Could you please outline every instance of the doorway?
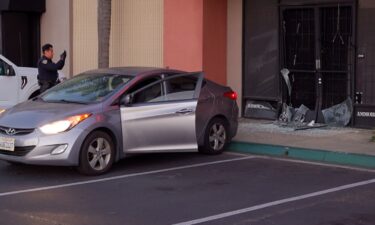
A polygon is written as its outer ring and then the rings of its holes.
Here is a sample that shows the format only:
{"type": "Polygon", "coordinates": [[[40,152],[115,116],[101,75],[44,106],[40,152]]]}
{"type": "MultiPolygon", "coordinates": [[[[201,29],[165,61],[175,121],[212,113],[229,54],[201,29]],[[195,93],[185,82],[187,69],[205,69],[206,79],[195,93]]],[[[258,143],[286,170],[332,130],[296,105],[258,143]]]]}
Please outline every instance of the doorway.
{"type": "Polygon", "coordinates": [[[286,68],[290,71],[289,76],[291,83],[292,90],[291,95],[286,101],[294,107],[298,107],[302,104],[317,112],[324,109],[340,103],[349,97],[353,96],[354,64],[355,60],[354,56],[355,52],[354,47],[354,8],[353,4],[333,4],[333,5],[290,7],[280,7],[280,33],[281,55],[280,69],[286,68]]]}

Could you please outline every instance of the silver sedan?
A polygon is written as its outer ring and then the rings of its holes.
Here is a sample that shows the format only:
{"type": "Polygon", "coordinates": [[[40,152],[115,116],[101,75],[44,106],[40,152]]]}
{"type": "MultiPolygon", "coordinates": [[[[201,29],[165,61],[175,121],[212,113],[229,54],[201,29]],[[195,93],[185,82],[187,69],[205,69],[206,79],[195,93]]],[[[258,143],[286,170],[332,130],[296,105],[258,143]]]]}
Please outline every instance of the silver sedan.
{"type": "Polygon", "coordinates": [[[13,163],[19,163],[39,165],[51,165],[76,166],[81,173],[89,175],[97,175],[107,172],[111,167],[113,163],[131,153],[176,152],[198,151],[208,154],[219,154],[236,134],[238,123],[238,107],[236,103],[237,94],[228,87],[217,84],[204,78],[202,73],[189,73],[168,69],[137,67],[125,67],[94,70],[83,73],[54,87],[42,95],[0,113],[0,159],[13,163]]]}

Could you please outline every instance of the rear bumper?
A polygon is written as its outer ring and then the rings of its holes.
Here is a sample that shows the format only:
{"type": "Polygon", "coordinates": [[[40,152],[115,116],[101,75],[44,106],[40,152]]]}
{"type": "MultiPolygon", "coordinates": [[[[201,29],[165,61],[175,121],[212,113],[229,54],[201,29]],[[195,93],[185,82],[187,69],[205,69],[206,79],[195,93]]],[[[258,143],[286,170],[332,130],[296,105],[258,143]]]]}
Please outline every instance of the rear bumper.
{"type": "Polygon", "coordinates": [[[230,119],[230,126],[229,131],[230,139],[231,139],[236,136],[238,128],[239,110],[239,109],[236,103],[234,103],[232,111],[232,117],[230,119]]]}
{"type": "Polygon", "coordinates": [[[238,129],[238,119],[234,120],[232,120],[230,124],[230,129],[229,131],[230,139],[234,138],[236,136],[238,129]]]}

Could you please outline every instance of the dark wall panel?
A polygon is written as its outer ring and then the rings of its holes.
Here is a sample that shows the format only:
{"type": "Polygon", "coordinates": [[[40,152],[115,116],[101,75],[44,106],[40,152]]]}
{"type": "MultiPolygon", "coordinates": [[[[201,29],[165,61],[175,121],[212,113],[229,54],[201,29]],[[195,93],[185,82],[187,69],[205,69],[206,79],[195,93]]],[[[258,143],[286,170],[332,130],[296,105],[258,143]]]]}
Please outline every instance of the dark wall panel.
{"type": "Polygon", "coordinates": [[[357,127],[371,128],[375,127],[375,28],[375,0],[360,0],[358,1],[357,46],[357,60],[355,90],[356,96],[355,103],[356,101],[354,114],[355,118],[354,122],[357,127]]]}
{"type": "Polygon", "coordinates": [[[45,12],[46,9],[45,4],[45,0],[0,0],[0,11],[13,11],[32,12],[36,12],[41,13],[45,12]]]}
{"type": "Polygon", "coordinates": [[[357,61],[356,92],[363,92],[361,100],[363,104],[368,104],[375,105],[375,1],[371,0],[370,1],[359,1],[358,8],[358,23],[357,30],[358,28],[357,37],[358,40],[357,45],[357,50],[358,54],[357,61]]]}
{"type": "Polygon", "coordinates": [[[2,54],[16,64],[20,66],[35,67],[40,53],[40,27],[39,23],[40,19],[40,15],[35,13],[11,12],[3,12],[1,16],[2,27],[1,25],[2,40],[1,47],[2,45],[1,54],[2,54]]]}
{"type": "Polygon", "coordinates": [[[351,3],[355,0],[280,0],[280,4],[283,5],[314,5],[329,4],[346,3],[351,3]]]}
{"type": "Polygon", "coordinates": [[[244,37],[243,41],[244,53],[244,60],[243,64],[244,68],[244,81],[243,85],[244,91],[244,97],[248,99],[271,100],[279,100],[279,50],[278,27],[279,16],[278,9],[278,0],[244,0],[244,37]]]}
{"type": "Polygon", "coordinates": [[[0,0],[0,11],[3,10],[8,10],[9,8],[9,0],[0,0]]]}

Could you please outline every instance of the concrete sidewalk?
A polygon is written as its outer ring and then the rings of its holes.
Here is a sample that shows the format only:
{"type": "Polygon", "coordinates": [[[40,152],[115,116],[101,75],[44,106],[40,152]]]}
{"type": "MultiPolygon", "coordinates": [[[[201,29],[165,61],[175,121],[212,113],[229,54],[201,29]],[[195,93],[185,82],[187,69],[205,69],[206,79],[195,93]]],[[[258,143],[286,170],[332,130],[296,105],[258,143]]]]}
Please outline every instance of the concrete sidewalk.
{"type": "Polygon", "coordinates": [[[370,130],[351,128],[347,128],[327,127],[296,131],[292,128],[279,126],[276,122],[272,121],[245,119],[240,119],[238,133],[229,147],[231,150],[251,153],[255,154],[270,155],[288,157],[306,160],[320,161],[332,163],[370,168],[375,169],[375,142],[370,141],[374,131],[370,130]]]}

